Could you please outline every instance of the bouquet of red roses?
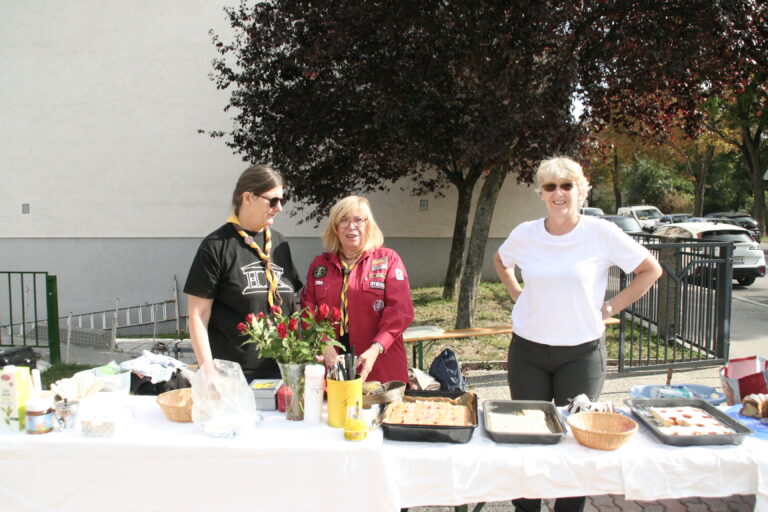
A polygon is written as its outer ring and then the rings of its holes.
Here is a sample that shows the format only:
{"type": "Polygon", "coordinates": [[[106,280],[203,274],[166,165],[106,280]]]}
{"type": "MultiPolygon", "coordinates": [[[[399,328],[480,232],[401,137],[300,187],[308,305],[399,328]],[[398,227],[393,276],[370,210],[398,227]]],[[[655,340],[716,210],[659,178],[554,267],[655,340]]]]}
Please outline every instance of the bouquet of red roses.
{"type": "Polygon", "coordinates": [[[248,338],[244,343],[254,343],[262,357],[270,357],[281,363],[315,363],[326,345],[344,347],[335,338],[335,327],[341,316],[339,309],[335,307],[331,309],[327,304],[319,304],[313,311],[307,308],[289,315],[283,315],[280,306],[271,306],[272,315],[266,315],[262,312],[256,315],[252,313],[246,316],[245,322],[238,323],[237,329],[248,338]]]}

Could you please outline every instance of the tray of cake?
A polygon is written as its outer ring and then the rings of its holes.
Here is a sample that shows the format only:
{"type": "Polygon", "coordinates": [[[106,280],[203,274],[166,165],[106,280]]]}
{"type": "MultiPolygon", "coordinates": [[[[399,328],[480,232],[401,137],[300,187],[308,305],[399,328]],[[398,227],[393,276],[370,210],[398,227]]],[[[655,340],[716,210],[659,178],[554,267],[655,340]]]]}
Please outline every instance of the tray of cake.
{"type": "Polygon", "coordinates": [[[392,440],[461,443],[467,443],[471,438],[478,423],[477,395],[467,392],[420,391],[408,390],[401,399],[390,403],[384,411],[381,426],[385,438],[392,440]]]}
{"type": "Polygon", "coordinates": [[[566,431],[564,424],[554,404],[548,401],[518,400],[488,400],[483,403],[483,415],[485,431],[492,440],[499,443],[543,444],[555,444],[561,441],[566,431]]]}
{"type": "Polygon", "coordinates": [[[740,444],[746,436],[754,432],[705,400],[685,398],[666,398],[664,399],[627,399],[625,403],[640,422],[650,429],[659,440],[666,444],[678,446],[740,444]]]}

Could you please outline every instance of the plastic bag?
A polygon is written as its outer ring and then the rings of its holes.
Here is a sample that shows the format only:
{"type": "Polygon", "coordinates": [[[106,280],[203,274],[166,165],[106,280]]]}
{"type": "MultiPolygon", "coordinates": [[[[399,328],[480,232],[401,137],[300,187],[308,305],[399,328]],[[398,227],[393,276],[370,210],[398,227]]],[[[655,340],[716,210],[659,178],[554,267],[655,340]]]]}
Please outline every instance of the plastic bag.
{"type": "Polygon", "coordinates": [[[746,358],[730,359],[727,364],[720,369],[720,377],[728,405],[741,403],[743,397],[755,393],[768,393],[768,361],[761,357],[755,356],[751,356],[746,358]]]}
{"type": "Polygon", "coordinates": [[[209,368],[200,368],[192,379],[192,420],[206,435],[229,438],[234,437],[253,428],[260,417],[256,411],[255,397],[246,380],[239,364],[223,360],[213,360],[209,368]]]}
{"type": "Polygon", "coordinates": [[[443,391],[466,391],[467,385],[466,379],[461,373],[461,369],[460,364],[454,352],[450,349],[446,348],[435,358],[430,366],[428,373],[440,383],[440,389],[443,391]]]}

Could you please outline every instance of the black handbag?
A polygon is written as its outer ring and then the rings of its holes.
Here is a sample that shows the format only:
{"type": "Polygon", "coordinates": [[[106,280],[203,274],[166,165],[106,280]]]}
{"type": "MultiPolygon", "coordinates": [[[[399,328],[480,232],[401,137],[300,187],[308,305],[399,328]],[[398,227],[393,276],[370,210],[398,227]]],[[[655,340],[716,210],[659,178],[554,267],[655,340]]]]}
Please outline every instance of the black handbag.
{"type": "Polygon", "coordinates": [[[446,348],[434,359],[430,366],[428,373],[440,383],[441,387],[441,391],[466,391],[467,385],[466,378],[462,375],[460,364],[454,352],[450,349],[446,348]]]}

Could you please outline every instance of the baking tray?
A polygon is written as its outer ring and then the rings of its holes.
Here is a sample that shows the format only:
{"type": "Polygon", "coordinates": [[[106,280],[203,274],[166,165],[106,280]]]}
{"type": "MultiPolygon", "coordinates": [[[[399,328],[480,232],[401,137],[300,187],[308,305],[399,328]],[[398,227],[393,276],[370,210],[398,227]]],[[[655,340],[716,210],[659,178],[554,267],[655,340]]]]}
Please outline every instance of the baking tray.
{"type": "Polygon", "coordinates": [[[464,395],[469,395],[470,421],[472,425],[464,426],[444,426],[396,424],[382,423],[381,428],[386,439],[402,441],[436,442],[465,443],[469,442],[478,423],[477,406],[477,397],[474,393],[434,391],[423,391],[407,390],[404,395],[416,398],[425,398],[444,397],[454,399],[464,395]]]}
{"type": "Polygon", "coordinates": [[[566,429],[556,408],[552,402],[546,401],[520,400],[488,400],[483,402],[483,414],[485,431],[492,440],[498,443],[543,444],[555,444],[561,441],[565,433],[566,429]],[[541,410],[545,413],[548,425],[552,433],[524,433],[495,431],[489,428],[489,415],[510,415],[524,410],[541,410]]]}
{"type": "Polygon", "coordinates": [[[676,446],[741,444],[745,436],[750,435],[753,431],[729,416],[724,412],[702,399],[684,398],[649,399],[631,399],[625,399],[625,404],[629,407],[635,417],[644,425],[663,443],[676,446]],[[695,407],[703,410],[728,427],[734,430],[734,434],[674,436],[665,434],[660,430],[658,425],[648,409],[652,407],[683,407],[686,406],[695,407]]]}

